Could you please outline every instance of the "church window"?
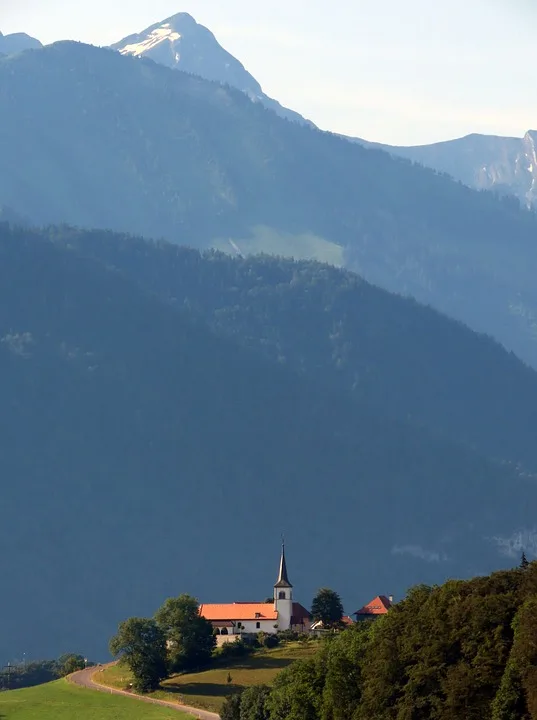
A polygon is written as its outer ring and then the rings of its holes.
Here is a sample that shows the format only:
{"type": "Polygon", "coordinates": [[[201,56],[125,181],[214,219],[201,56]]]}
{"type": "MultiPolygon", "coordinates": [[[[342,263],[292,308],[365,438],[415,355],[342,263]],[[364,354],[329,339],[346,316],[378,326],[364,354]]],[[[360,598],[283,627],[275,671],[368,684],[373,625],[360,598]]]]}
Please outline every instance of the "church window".
{"type": "Polygon", "coordinates": [[[286,599],[286,596],[284,591],[280,591],[278,597],[281,600],[286,599]]]}
{"type": "Polygon", "coordinates": [[[256,622],[256,629],[260,629],[261,625],[260,627],[260,622],[256,622]]]}

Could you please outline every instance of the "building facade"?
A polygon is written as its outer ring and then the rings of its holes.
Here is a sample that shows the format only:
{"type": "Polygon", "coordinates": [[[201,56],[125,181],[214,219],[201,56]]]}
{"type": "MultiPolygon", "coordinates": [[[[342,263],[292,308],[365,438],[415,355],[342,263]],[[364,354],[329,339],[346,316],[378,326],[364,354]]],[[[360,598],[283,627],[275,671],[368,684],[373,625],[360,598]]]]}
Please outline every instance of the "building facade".
{"type": "Polygon", "coordinates": [[[233,636],[263,632],[271,634],[290,629],[302,632],[309,632],[311,623],[309,611],[303,606],[293,600],[293,587],[289,580],[285,552],[285,546],[282,544],[278,577],[274,586],[273,601],[264,603],[246,602],[236,602],[224,604],[200,604],[200,614],[212,623],[215,633],[220,636],[233,636]]]}

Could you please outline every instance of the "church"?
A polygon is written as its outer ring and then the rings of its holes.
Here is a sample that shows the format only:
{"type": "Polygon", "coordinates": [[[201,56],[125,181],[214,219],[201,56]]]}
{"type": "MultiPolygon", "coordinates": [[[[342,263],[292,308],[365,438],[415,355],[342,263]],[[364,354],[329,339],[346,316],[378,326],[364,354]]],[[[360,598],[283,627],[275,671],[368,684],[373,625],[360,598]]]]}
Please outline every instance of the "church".
{"type": "Polygon", "coordinates": [[[311,627],[311,620],[309,611],[302,605],[293,601],[293,587],[289,580],[287,569],[284,544],[282,543],[281,554],[278,577],[274,587],[273,601],[264,603],[248,602],[236,602],[225,604],[202,604],[199,611],[201,615],[211,622],[217,635],[234,636],[243,634],[264,632],[272,634],[289,629],[307,633],[311,627]]]}

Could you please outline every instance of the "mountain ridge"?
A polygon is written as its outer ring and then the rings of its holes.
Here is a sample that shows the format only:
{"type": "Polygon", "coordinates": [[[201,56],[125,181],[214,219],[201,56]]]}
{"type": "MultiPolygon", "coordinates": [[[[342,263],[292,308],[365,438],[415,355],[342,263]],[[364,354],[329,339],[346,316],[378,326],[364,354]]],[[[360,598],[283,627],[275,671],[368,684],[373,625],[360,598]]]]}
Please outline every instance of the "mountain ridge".
{"type": "MultiPolygon", "coordinates": [[[[461,138],[423,145],[405,146],[396,146],[343,135],[351,142],[357,142],[367,147],[380,149],[396,156],[405,158],[440,172],[444,172],[474,189],[492,191],[517,197],[525,206],[532,207],[537,203],[537,151],[535,146],[537,132],[529,130],[522,139],[473,133],[461,138]]],[[[157,37],[166,27],[180,30],[185,20],[190,32],[197,27],[201,33],[208,32],[214,44],[219,45],[210,30],[197,24],[193,17],[186,13],[180,13],[152,26],[141,33],[132,35],[111,46],[121,52],[147,56],[168,67],[183,69],[210,80],[226,82],[244,92],[254,101],[260,101],[282,116],[300,122],[308,122],[301,116],[285,108],[263,94],[259,83],[244,68],[241,62],[225,51],[225,58],[213,52],[211,60],[191,65],[187,60],[184,65],[179,53],[181,39],[180,32],[173,42],[162,42],[167,36],[157,37]],[[240,72],[228,73],[230,63],[240,68],[240,72]]]]}
{"type": "Polygon", "coordinates": [[[0,55],[10,55],[30,49],[39,49],[43,47],[42,43],[38,40],[24,33],[14,33],[5,35],[0,31],[0,55]]]}
{"type": "Polygon", "coordinates": [[[124,231],[198,247],[239,248],[242,253],[271,252],[305,258],[327,259],[357,272],[369,282],[429,304],[481,332],[492,335],[527,362],[537,368],[537,296],[532,269],[537,263],[537,218],[509,198],[498,199],[489,193],[479,193],[434,172],[376,149],[368,149],[331,134],[283,120],[236,89],[170,69],[143,58],[125,57],[112,50],[65,42],[0,61],[0,110],[5,118],[0,148],[5,170],[0,179],[0,203],[40,224],[59,223],[124,231]],[[39,118],[33,111],[36,102],[41,106],[39,118]]]}
{"type": "Polygon", "coordinates": [[[149,293],[177,308],[186,308],[217,334],[229,338],[274,363],[281,363],[320,385],[332,386],[357,402],[402,421],[410,418],[417,427],[433,429],[442,436],[473,448],[484,455],[511,462],[537,473],[537,457],[533,429],[537,424],[537,374],[493,340],[409,298],[392,295],[348,271],[319,263],[264,256],[243,258],[212,251],[204,252],[176,245],[98,231],[65,230],[62,244],[95,261],[114,269],[149,293]]]}
{"type": "Polygon", "coordinates": [[[520,138],[473,133],[461,138],[426,145],[408,146],[394,146],[352,138],[348,139],[368,147],[374,147],[407,159],[440,172],[444,172],[468,186],[480,190],[490,190],[503,195],[512,195],[529,208],[537,206],[537,131],[529,130],[520,138]]]}
{"type": "Polygon", "coordinates": [[[141,32],[130,35],[110,47],[122,54],[138,57],[147,57],[164,66],[190,73],[211,81],[227,84],[242,91],[254,102],[259,102],[280,116],[293,122],[313,126],[311,122],[302,117],[299,113],[284,107],[277,101],[267,96],[258,81],[247,71],[242,63],[222,47],[209,29],[199,23],[188,13],[178,13],[152,25],[141,32]]]}

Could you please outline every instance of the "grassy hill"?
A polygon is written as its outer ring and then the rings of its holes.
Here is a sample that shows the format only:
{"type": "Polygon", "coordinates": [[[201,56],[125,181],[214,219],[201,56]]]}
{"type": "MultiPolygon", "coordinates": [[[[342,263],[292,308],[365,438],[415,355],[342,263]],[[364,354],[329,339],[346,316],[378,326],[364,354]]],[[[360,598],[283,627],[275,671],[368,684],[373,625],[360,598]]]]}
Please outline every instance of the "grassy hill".
{"type": "Polygon", "coordinates": [[[124,57],[115,52],[74,43],[61,43],[0,61],[0,111],[2,115],[0,202],[37,222],[61,222],[133,232],[201,247],[228,246],[233,239],[245,253],[251,248],[291,252],[302,257],[333,258],[385,288],[412,296],[496,337],[525,360],[537,365],[537,297],[533,269],[537,265],[536,215],[520,210],[518,203],[468,189],[445,176],[329,134],[283,120],[237,91],[143,60],[124,57]]]}
{"type": "Polygon", "coordinates": [[[191,717],[173,710],[147,704],[135,699],[111,695],[77,687],[64,680],[27,689],[0,693],[0,719],[5,720],[85,720],[187,720],[191,717]]]}
{"type": "MultiPolygon", "coordinates": [[[[319,648],[319,644],[315,642],[296,642],[282,645],[276,648],[259,650],[253,654],[244,658],[221,661],[213,668],[202,672],[179,675],[169,678],[162,683],[162,689],[150,696],[155,698],[175,701],[215,712],[219,712],[226,697],[241,688],[255,685],[266,684],[270,685],[281,671],[297,660],[313,657],[319,648]],[[228,674],[232,676],[232,683],[227,683],[228,674]]],[[[132,679],[128,669],[121,665],[113,665],[97,675],[99,683],[119,689],[127,689],[132,679]]]]}

